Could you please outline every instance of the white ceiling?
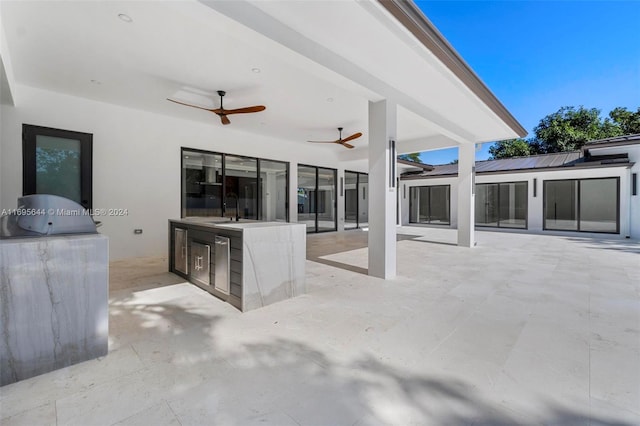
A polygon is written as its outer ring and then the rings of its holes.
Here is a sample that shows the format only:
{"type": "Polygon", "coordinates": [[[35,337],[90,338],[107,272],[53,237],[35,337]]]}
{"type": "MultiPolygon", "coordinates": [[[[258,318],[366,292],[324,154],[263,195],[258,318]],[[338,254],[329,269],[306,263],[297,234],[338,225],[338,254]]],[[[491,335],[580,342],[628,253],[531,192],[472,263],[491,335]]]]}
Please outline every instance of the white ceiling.
{"type": "Polygon", "coordinates": [[[439,136],[453,145],[460,134],[472,139],[481,139],[488,133],[511,135],[510,130],[422,47],[407,43],[407,36],[372,2],[337,1],[297,2],[209,2],[205,4],[190,0],[177,2],[53,1],[0,1],[3,25],[16,83],[220,126],[219,119],[211,113],[174,104],[165,100],[185,88],[211,94],[210,99],[217,106],[216,90],[226,90],[225,108],[235,108],[263,104],[268,108],[262,113],[229,116],[233,126],[247,131],[289,140],[336,139],[338,125],[345,128],[345,136],[360,130],[365,135],[353,143],[357,148],[345,153],[345,159],[366,158],[368,101],[394,96],[401,106],[398,113],[398,139],[401,152],[403,140],[432,139],[439,136]],[[247,22],[268,16],[277,24],[260,32],[246,26],[247,22]],[[283,28],[301,36],[292,42],[306,44],[283,46],[276,33],[283,28]],[[123,12],[134,20],[128,24],[117,17],[123,12]],[[333,56],[328,57],[316,42],[331,50],[333,56]],[[458,123],[461,107],[467,120],[458,123]],[[307,56],[301,49],[311,49],[307,56]]]}

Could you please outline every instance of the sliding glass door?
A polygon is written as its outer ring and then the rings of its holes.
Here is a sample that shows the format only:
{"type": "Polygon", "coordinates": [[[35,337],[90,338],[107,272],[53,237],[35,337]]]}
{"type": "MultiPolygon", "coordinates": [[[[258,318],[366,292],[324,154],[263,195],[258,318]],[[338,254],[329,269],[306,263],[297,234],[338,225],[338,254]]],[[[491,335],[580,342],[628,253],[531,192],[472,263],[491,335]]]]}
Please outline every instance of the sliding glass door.
{"type": "Polygon", "coordinates": [[[288,182],[289,164],[284,162],[183,148],[181,152],[181,217],[199,216],[256,219],[268,221],[288,221],[288,182]]]}
{"type": "Polygon", "coordinates": [[[312,232],[334,231],[337,229],[336,200],[337,189],[336,180],[337,171],[334,169],[323,168],[311,166],[298,165],[298,222],[307,224],[307,232],[314,233],[312,232]]]}
{"type": "Polygon", "coordinates": [[[438,224],[450,224],[450,185],[439,185],[435,186],[410,187],[410,212],[409,223],[438,224]]]}
{"type": "Polygon", "coordinates": [[[182,160],[182,217],[203,216],[221,217],[223,213],[223,207],[222,203],[223,195],[222,187],[223,177],[223,171],[222,156],[219,154],[213,154],[191,151],[183,151],[182,160]]]}
{"type": "Polygon", "coordinates": [[[528,191],[528,186],[527,182],[509,182],[507,183],[499,183],[477,184],[476,188],[475,211],[475,220],[477,226],[527,229],[528,191]]]}
{"type": "Polygon", "coordinates": [[[544,181],[544,230],[560,230],[607,233],[619,233],[619,178],[594,178],[590,179],[548,181],[544,181]]]}
{"type": "Polygon", "coordinates": [[[258,202],[257,175],[257,160],[254,158],[225,155],[225,169],[224,192],[225,196],[224,211],[224,216],[233,218],[258,219],[258,211],[257,206],[258,202]]]}
{"type": "Polygon", "coordinates": [[[261,204],[260,219],[267,221],[275,221],[284,222],[288,221],[288,163],[275,161],[263,160],[259,160],[260,180],[260,196],[261,204]]]}
{"type": "Polygon", "coordinates": [[[368,226],[368,201],[367,197],[368,183],[368,175],[364,173],[345,171],[345,183],[344,187],[345,207],[345,229],[354,229],[368,226]]]}

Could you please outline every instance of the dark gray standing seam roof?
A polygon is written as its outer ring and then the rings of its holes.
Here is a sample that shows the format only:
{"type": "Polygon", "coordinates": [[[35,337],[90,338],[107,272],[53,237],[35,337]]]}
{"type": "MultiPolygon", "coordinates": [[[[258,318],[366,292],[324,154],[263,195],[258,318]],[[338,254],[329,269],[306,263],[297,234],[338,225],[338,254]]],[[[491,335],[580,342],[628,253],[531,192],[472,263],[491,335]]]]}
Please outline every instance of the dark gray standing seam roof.
{"type": "Polygon", "coordinates": [[[626,135],[603,139],[590,141],[585,143],[582,149],[584,151],[591,149],[607,147],[620,146],[636,144],[640,144],[640,134],[629,134],[631,135],[626,135]]]}
{"type": "MultiPolygon", "coordinates": [[[[479,161],[475,162],[476,168],[476,173],[480,174],[485,173],[494,173],[524,171],[534,170],[567,168],[574,167],[597,167],[607,165],[614,165],[605,160],[599,161],[587,161],[580,150],[579,151],[565,152],[504,159],[479,161]]],[[[458,172],[458,164],[448,164],[446,165],[437,165],[430,171],[424,171],[420,173],[410,172],[403,174],[402,179],[414,179],[430,177],[456,176],[458,172]]],[[[615,162],[618,165],[630,165],[628,159],[623,159],[615,162]]]]}

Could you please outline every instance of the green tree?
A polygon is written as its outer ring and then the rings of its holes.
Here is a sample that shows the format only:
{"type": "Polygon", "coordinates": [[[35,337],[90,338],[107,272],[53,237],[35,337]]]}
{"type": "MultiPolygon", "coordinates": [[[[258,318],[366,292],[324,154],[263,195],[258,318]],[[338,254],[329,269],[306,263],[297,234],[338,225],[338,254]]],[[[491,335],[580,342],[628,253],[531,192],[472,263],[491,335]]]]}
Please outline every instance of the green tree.
{"type": "Polygon", "coordinates": [[[507,158],[521,156],[527,156],[531,153],[528,141],[520,138],[515,139],[510,139],[496,142],[489,148],[489,152],[491,155],[490,159],[494,159],[507,158]]]}
{"type": "Polygon", "coordinates": [[[610,112],[609,116],[614,124],[615,125],[619,126],[621,135],[637,134],[640,133],[640,106],[635,113],[633,112],[621,107],[617,107],[610,112]]]}
{"type": "Polygon", "coordinates": [[[422,161],[420,158],[420,153],[411,153],[407,154],[404,154],[398,155],[398,159],[404,160],[407,161],[412,161],[420,163],[422,163],[422,161]]]}
{"type": "Polygon", "coordinates": [[[556,112],[548,115],[540,120],[539,124],[534,128],[535,140],[539,142],[544,152],[548,153],[570,151],[580,149],[587,141],[617,136],[622,133],[620,127],[611,122],[608,118],[603,121],[600,117],[600,110],[595,108],[587,109],[581,106],[579,108],[571,107],[562,107],[556,112]]]}

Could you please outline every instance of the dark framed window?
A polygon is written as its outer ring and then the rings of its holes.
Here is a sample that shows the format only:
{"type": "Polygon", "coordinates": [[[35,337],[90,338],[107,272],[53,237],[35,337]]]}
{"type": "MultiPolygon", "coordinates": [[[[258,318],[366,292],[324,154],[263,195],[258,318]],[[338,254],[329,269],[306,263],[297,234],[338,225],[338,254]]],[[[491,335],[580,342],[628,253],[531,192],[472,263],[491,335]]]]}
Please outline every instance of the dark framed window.
{"type": "Polygon", "coordinates": [[[307,233],[312,233],[333,231],[337,230],[337,170],[313,166],[298,164],[298,189],[297,194],[298,216],[298,222],[307,224],[307,233]]]}
{"type": "Polygon", "coordinates": [[[620,180],[617,176],[609,178],[597,178],[562,180],[550,180],[544,181],[544,201],[543,205],[544,215],[543,230],[561,230],[600,233],[619,233],[620,227],[619,213],[620,205],[620,180]]]}
{"type": "Polygon", "coordinates": [[[182,147],[181,152],[181,217],[191,217],[195,216],[241,218],[271,221],[289,221],[289,193],[289,164],[285,162],[186,148],[182,147]]]}
{"type": "Polygon", "coordinates": [[[446,225],[450,224],[450,185],[438,185],[436,186],[430,186],[410,187],[409,194],[410,200],[409,223],[438,224],[446,225]]]}
{"type": "Polygon", "coordinates": [[[92,209],[92,134],[52,128],[23,124],[23,195],[38,194],[51,194],[61,196],[77,202],[87,209],[92,209]]]}
{"type": "Polygon", "coordinates": [[[520,182],[490,183],[476,184],[475,209],[475,220],[476,226],[527,229],[528,207],[528,183],[524,181],[520,182]]]}
{"type": "Polygon", "coordinates": [[[368,224],[368,201],[367,196],[368,178],[368,174],[359,172],[345,171],[344,186],[345,208],[345,229],[357,229],[368,224]]]}

